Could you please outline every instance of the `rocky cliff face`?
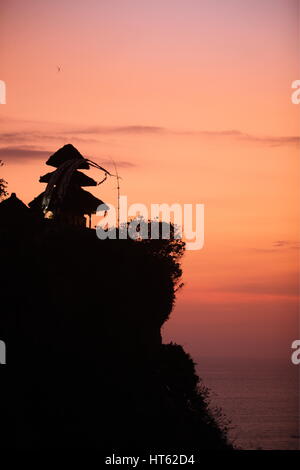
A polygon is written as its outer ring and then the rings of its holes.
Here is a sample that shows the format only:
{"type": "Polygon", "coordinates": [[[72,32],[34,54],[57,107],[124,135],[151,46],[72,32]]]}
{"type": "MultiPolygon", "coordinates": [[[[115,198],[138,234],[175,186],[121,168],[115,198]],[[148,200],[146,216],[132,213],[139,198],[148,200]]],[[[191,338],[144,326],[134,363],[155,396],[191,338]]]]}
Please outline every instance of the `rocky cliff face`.
{"type": "Polygon", "coordinates": [[[93,230],[57,226],[50,221],[33,221],[28,219],[21,227],[3,226],[0,233],[2,263],[1,282],[3,294],[0,336],[7,344],[7,370],[14,369],[14,398],[4,409],[12,425],[6,439],[6,446],[27,449],[65,447],[97,448],[107,453],[113,449],[166,449],[203,448],[230,449],[226,436],[226,430],[213,419],[208,409],[204,392],[199,390],[193,362],[179,345],[162,345],[160,328],[170,315],[175,299],[175,290],[181,277],[180,260],[184,247],[182,242],[163,240],[146,241],[118,240],[98,240],[93,230]]]}

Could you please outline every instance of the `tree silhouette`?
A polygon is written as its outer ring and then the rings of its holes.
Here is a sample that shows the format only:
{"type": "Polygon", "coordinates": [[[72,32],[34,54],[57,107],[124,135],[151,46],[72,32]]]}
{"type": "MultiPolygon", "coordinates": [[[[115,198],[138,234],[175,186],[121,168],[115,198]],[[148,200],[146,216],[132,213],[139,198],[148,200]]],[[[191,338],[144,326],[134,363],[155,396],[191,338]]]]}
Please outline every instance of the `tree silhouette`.
{"type": "MultiPolygon", "coordinates": [[[[7,185],[8,183],[2,178],[0,178],[0,201],[8,195],[7,189],[7,185]]],[[[0,166],[1,168],[4,164],[2,160],[0,160],[0,166]]]]}

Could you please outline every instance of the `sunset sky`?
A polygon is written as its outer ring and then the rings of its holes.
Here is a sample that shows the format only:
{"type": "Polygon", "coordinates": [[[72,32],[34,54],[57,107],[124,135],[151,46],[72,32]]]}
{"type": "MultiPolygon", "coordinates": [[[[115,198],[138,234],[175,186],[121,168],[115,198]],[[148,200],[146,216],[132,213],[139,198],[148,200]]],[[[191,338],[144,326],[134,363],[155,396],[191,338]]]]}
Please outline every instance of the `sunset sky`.
{"type": "MultiPolygon", "coordinates": [[[[292,81],[300,79],[299,60],[299,2],[295,0],[55,0],[48,2],[33,0],[2,0],[0,6],[0,77],[7,85],[7,105],[0,105],[0,158],[6,163],[1,172],[9,184],[8,189],[27,203],[44,189],[38,177],[51,170],[43,164],[50,154],[66,143],[73,143],[83,155],[103,164],[110,158],[116,159],[122,178],[121,193],[128,196],[129,203],[205,203],[205,244],[203,250],[186,253],[183,263],[185,286],[179,294],[175,310],[163,331],[165,340],[177,341],[195,356],[289,357],[291,342],[298,337],[299,191],[299,106],[291,103],[292,81]]],[[[92,192],[107,202],[116,203],[116,182],[112,179],[92,192]]]]}

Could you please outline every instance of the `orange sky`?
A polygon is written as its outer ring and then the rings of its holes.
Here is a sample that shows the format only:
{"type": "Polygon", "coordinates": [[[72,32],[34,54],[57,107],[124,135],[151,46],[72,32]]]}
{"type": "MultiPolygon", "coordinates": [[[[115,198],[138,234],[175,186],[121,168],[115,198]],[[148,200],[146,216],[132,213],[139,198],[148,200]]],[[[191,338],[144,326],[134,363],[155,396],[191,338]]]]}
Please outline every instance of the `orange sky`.
{"type": "MultiPolygon", "coordinates": [[[[205,203],[205,245],[203,251],[186,253],[183,265],[185,287],[181,292],[172,318],[164,328],[165,339],[181,342],[193,355],[289,356],[291,342],[298,336],[299,186],[299,106],[291,104],[291,82],[300,78],[298,0],[185,0],[146,1],[142,0],[81,1],[55,0],[50,2],[2,0],[0,7],[0,79],[7,83],[7,104],[0,106],[1,137],[0,158],[6,163],[3,172],[11,190],[27,203],[43,189],[37,178],[49,170],[44,164],[45,159],[61,145],[71,142],[84,154],[101,163],[112,157],[118,162],[122,177],[121,192],[127,195],[130,203],[205,203]]],[[[110,181],[93,192],[108,202],[115,203],[115,181],[110,181]]]]}

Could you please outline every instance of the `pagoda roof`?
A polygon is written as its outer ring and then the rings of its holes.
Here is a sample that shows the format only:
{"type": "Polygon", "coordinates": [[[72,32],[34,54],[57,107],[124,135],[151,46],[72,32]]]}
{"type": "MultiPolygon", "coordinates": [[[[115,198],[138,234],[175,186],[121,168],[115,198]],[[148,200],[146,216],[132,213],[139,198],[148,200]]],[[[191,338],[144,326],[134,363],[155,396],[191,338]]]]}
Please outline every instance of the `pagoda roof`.
{"type": "MultiPolygon", "coordinates": [[[[68,209],[69,205],[71,211],[74,206],[77,212],[87,214],[92,214],[96,213],[98,206],[105,203],[99,199],[89,192],[84,190],[80,188],[74,188],[68,192],[65,199],[65,203],[68,209]]],[[[110,208],[106,205],[106,211],[110,208]]]]}
{"type": "Polygon", "coordinates": [[[58,167],[62,164],[69,160],[75,160],[82,159],[82,164],[77,168],[84,169],[89,169],[89,165],[88,163],[76,148],[71,144],[66,144],[58,150],[52,155],[49,158],[46,163],[47,165],[52,166],[57,168],[58,167]]]}
{"type": "MultiPolygon", "coordinates": [[[[73,172],[71,179],[71,183],[76,185],[79,186],[96,186],[97,182],[96,181],[85,174],[76,170],[76,171],[73,172]]],[[[39,182],[45,183],[49,183],[50,179],[54,172],[50,172],[40,177],[39,182]]]]}
{"type": "Polygon", "coordinates": [[[31,201],[28,205],[30,209],[35,210],[42,211],[42,203],[45,192],[42,192],[31,201]]]}
{"type": "MultiPolygon", "coordinates": [[[[63,211],[69,212],[75,214],[92,214],[96,213],[98,206],[105,203],[101,200],[97,198],[90,193],[78,187],[70,187],[67,191],[63,201],[59,203],[59,208],[63,211]]],[[[42,210],[42,203],[45,192],[44,192],[39,195],[32,201],[29,204],[30,208],[34,210],[42,210]]],[[[49,210],[55,210],[55,195],[49,206],[49,210]]],[[[108,211],[109,207],[105,205],[108,211]]]]}

